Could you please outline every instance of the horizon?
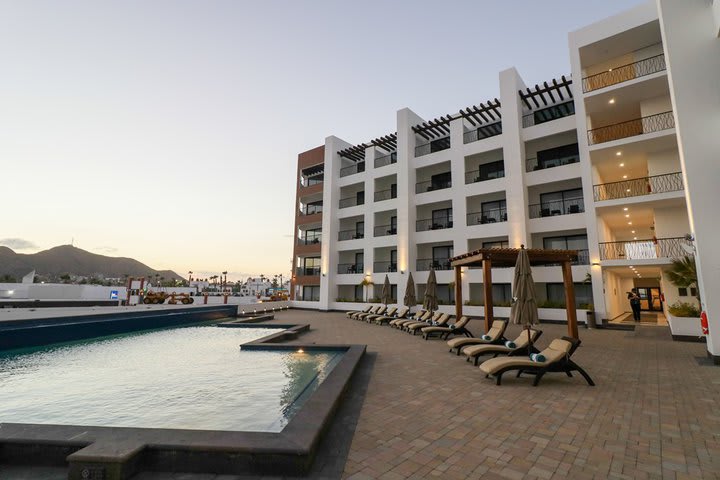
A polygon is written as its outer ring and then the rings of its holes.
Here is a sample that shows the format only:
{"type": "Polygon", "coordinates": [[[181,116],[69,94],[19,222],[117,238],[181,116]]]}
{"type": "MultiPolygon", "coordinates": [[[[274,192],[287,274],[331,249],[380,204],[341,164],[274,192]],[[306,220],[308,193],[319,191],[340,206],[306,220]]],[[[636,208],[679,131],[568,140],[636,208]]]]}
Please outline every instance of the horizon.
{"type": "Polygon", "coordinates": [[[291,273],[297,154],[323,144],[331,134],[355,144],[395,131],[395,111],[407,107],[428,119],[498,95],[498,72],[514,65],[529,85],[569,73],[567,33],[642,3],[637,0],[618,0],[582,6],[568,0],[558,1],[553,9],[534,3],[523,4],[520,16],[517,3],[484,4],[463,0],[457,8],[437,10],[431,2],[342,4],[325,1],[311,7],[274,1],[255,4],[220,0],[202,4],[186,1],[96,3],[78,0],[57,5],[31,1],[0,5],[1,34],[5,67],[0,154],[14,165],[6,194],[22,207],[9,209],[0,242],[18,253],[33,253],[68,243],[93,253],[134,258],[158,270],[209,272],[228,271],[228,278],[291,273]],[[501,49],[484,47],[497,38],[509,39],[501,49]],[[476,18],[493,18],[478,30],[476,18]]]}

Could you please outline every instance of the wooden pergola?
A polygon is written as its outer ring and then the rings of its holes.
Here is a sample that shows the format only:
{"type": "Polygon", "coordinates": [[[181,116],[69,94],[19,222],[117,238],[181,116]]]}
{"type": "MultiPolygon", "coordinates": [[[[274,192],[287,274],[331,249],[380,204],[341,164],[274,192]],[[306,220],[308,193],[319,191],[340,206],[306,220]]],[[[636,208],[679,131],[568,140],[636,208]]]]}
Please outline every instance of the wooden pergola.
{"type": "MultiPolygon", "coordinates": [[[[485,330],[489,331],[493,318],[492,281],[492,267],[514,267],[520,250],[515,248],[492,248],[488,249],[479,249],[450,259],[451,265],[455,271],[455,298],[456,318],[460,319],[463,314],[463,301],[461,271],[462,267],[481,267],[483,271],[483,283],[485,322],[485,330]]],[[[578,333],[576,308],[571,264],[578,259],[578,252],[574,250],[561,250],[527,249],[527,251],[531,266],[541,266],[560,265],[562,269],[565,292],[565,297],[568,325],[568,333],[570,337],[579,338],[578,333]]]]}

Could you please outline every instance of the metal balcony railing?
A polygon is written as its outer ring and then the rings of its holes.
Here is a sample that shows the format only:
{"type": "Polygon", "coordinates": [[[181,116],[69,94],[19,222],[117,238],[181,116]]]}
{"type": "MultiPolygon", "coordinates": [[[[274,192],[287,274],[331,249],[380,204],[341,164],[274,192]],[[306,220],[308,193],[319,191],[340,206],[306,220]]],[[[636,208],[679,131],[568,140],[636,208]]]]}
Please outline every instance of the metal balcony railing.
{"type": "Polygon", "coordinates": [[[560,157],[553,159],[549,160],[545,160],[542,164],[539,163],[537,158],[530,158],[526,160],[526,171],[528,172],[568,165],[572,164],[579,163],[579,155],[575,154],[570,156],[560,157]]]}
{"type": "Polygon", "coordinates": [[[390,154],[375,158],[374,163],[374,168],[378,168],[392,164],[397,163],[397,152],[392,152],[390,154]]]}
{"type": "Polygon", "coordinates": [[[446,181],[425,181],[416,183],[416,194],[438,190],[446,189],[452,187],[452,180],[446,181]]]}
{"type": "Polygon", "coordinates": [[[397,227],[390,225],[382,225],[374,227],[374,237],[384,236],[395,235],[397,234],[397,227]]]}
{"type": "Polygon", "coordinates": [[[451,142],[450,137],[443,137],[424,144],[418,145],[415,148],[415,157],[418,157],[432,153],[448,149],[451,147],[451,142]]]}
{"type": "Polygon", "coordinates": [[[396,198],[397,194],[396,190],[389,189],[387,190],[376,191],[374,194],[374,201],[377,202],[396,198]]]}
{"type": "MultiPolygon", "coordinates": [[[[570,263],[573,265],[589,265],[590,261],[589,250],[587,249],[569,249],[572,250],[576,250],[578,253],[578,259],[570,263]]],[[[544,266],[560,266],[562,263],[548,263],[544,266]]]]}
{"type": "Polygon", "coordinates": [[[428,271],[432,268],[435,270],[451,270],[451,263],[449,258],[434,258],[429,259],[416,259],[416,271],[428,271]]]}
{"type": "Polygon", "coordinates": [[[374,263],[374,267],[373,271],[376,273],[384,273],[397,272],[397,263],[388,261],[379,261],[374,263]]]}
{"type": "Polygon", "coordinates": [[[355,263],[351,264],[338,264],[337,274],[360,274],[364,273],[364,265],[361,263],[355,263]]]}
{"type": "Polygon", "coordinates": [[[355,230],[343,230],[338,232],[338,240],[340,241],[356,239],[364,239],[364,234],[355,230]]]}
{"type": "Polygon", "coordinates": [[[582,213],[585,211],[583,198],[571,198],[573,199],[568,199],[546,202],[539,204],[535,204],[529,205],[529,218],[535,218],[548,217],[560,215],[582,213]]]}
{"type": "Polygon", "coordinates": [[[443,218],[416,220],[416,231],[418,232],[423,231],[445,229],[453,227],[453,222],[451,217],[449,218],[443,218]]]}
{"type": "Polygon", "coordinates": [[[481,140],[487,138],[502,134],[502,124],[500,121],[492,124],[483,125],[473,130],[463,133],[463,143],[466,144],[481,140]]]}
{"type": "Polygon", "coordinates": [[[599,201],[639,196],[653,194],[670,192],[683,190],[684,189],[681,171],[672,173],[631,179],[608,183],[594,185],[594,197],[595,201],[599,201]]]}
{"type": "Polygon", "coordinates": [[[361,173],[365,171],[365,162],[359,162],[354,164],[340,169],[340,177],[343,177],[357,173],[361,173]]]}
{"type": "Polygon", "coordinates": [[[356,195],[352,197],[348,197],[340,199],[339,204],[339,208],[346,208],[354,206],[363,205],[364,203],[364,198],[362,198],[358,199],[356,195]]]}
{"type": "Polygon", "coordinates": [[[505,173],[504,169],[488,172],[482,172],[478,170],[469,171],[465,173],[465,183],[467,184],[485,181],[494,179],[503,178],[505,177],[505,173]]]}
{"type": "Polygon", "coordinates": [[[507,212],[506,208],[496,209],[486,210],[482,212],[470,213],[467,214],[467,226],[502,222],[507,221],[507,212]]]}
{"type": "Polygon", "coordinates": [[[297,241],[298,245],[306,245],[317,244],[321,243],[322,240],[321,235],[316,235],[318,236],[303,238],[298,238],[297,241]]]}
{"type": "Polygon", "coordinates": [[[320,274],[320,268],[319,266],[317,267],[297,267],[296,270],[296,276],[319,276],[320,274]]]}
{"type": "Polygon", "coordinates": [[[544,123],[575,114],[574,102],[571,99],[570,101],[550,106],[549,107],[534,111],[529,114],[524,115],[522,119],[523,128],[544,123]]]}
{"type": "Polygon", "coordinates": [[[666,70],[666,64],[664,54],[659,55],[628,64],[613,68],[603,72],[586,77],[582,79],[583,91],[588,92],[624,82],[655,73],[666,70]]]}
{"type": "Polygon", "coordinates": [[[617,140],[624,138],[675,128],[674,116],[672,110],[654,115],[643,117],[612,125],[597,128],[588,131],[588,144],[592,145],[617,140]]]}
{"type": "Polygon", "coordinates": [[[319,176],[319,178],[315,177],[302,177],[301,175],[300,182],[301,186],[303,187],[307,187],[323,183],[323,176],[319,176]]]}
{"type": "Polygon", "coordinates": [[[306,206],[300,209],[301,216],[302,215],[310,215],[318,213],[322,213],[323,209],[323,205],[306,205],[306,206]]]}
{"type": "Polygon", "coordinates": [[[631,241],[603,242],[599,244],[601,260],[635,260],[665,258],[671,259],[680,258],[688,254],[682,247],[683,243],[686,242],[685,237],[671,237],[669,238],[656,238],[631,241]]]}

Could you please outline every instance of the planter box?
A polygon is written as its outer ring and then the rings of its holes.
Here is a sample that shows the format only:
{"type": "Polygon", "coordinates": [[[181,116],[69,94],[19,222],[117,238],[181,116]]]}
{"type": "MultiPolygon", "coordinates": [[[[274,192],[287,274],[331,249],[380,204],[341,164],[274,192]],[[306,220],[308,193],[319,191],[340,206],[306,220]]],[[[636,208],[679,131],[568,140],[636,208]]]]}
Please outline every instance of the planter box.
{"type": "Polygon", "coordinates": [[[674,316],[668,313],[666,315],[671,331],[674,340],[695,341],[704,341],[704,338],[699,317],[680,317],[674,316]]]}

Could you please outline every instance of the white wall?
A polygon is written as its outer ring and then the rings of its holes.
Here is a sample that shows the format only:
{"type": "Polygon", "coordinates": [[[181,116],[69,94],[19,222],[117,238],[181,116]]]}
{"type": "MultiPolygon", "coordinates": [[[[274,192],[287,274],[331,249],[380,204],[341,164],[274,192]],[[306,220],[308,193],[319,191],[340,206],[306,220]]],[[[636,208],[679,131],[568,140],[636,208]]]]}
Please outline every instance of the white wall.
{"type": "Polygon", "coordinates": [[[677,148],[654,152],[648,152],[647,157],[647,167],[649,176],[653,176],[677,172],[681,171],[679,155],[677,148]]]}
{"type": "Polygon", "coordinates": [[[658,238],[664,238],[683,237],[690,232],[690,227],[686,207],[666,207],[664,208],[656,208],[654,213],[655,217],[655,236],[658,238]]]}
{"type": "Polygon", "coordinates": [[[0,286],[0,298],[52,300],[111,300],[111,292],[117,292],[117,300],[125,300],[127,297],[127,288],[119,286],[105,287],[107,286],[90,285],[58,284],[32,284],[10,283],[2,283],[0,286]],[[9,294],[10,290],[14,293],[9,294]]]}

